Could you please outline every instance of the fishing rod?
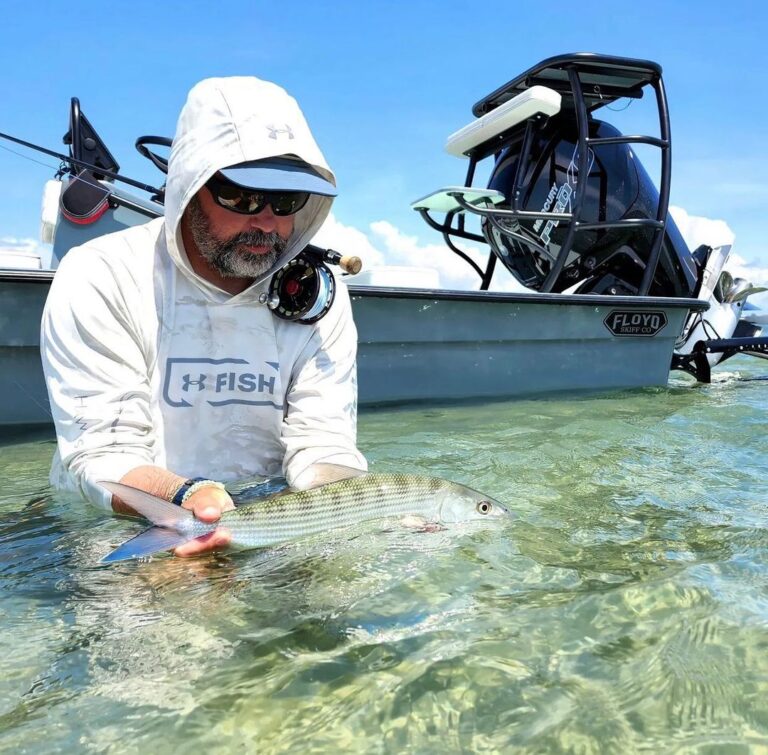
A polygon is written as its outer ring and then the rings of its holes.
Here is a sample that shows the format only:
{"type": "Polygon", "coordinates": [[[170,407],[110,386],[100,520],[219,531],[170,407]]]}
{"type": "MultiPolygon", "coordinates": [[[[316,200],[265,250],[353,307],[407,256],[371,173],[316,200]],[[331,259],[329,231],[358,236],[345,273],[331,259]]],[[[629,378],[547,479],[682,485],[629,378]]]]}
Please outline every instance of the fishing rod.
{"type": "Polygon", "coordinates": [[[70,156],[65,155],[45,148],[4,133],[0,132],[0,137],[9,141],[37,151],[59,159],[73,166],[84,168],[91,171],[95,174],[102,175],[109,179],[119,181],[156,195],[162,195],[163,190],[126,177],[70,156]]]}

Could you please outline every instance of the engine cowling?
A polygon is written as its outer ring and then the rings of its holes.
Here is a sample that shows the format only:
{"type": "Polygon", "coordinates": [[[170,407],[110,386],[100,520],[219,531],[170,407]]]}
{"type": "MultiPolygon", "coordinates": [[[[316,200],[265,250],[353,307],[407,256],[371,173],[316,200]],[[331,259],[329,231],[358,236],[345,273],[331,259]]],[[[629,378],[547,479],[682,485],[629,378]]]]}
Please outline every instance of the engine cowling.
{"type": "MultiPolygon", "coordinates": [[[[577,132],[572,114],[566,112],[552,118],[533,137],[527,157],[521,162],[523,134],[507,144],[497,157],[488,186],[505,194],[508,207],[512,202],[511,191],[517,174],[518,209],[536,212],[573,212],[578,176],[577,132]]],[[[636,294],[639,288],[652,246],[653,230],[649,227],[579,230],[552,291],[558,292],[575,287],[579,293],[636,294]]],[[[582,206],[577,208],[578,220],[585,223],[608,222],[632,218],[656,218],[659,194],[631,146],[625,143],[596,145],[589,150],[587,184],[582,206]]],[[[499,222],[513,234],[506,234],[485,219],[482,232],[498,258],[521,283],[536,290],[540,289],[559,254],[568,229],[567,221],[548,219],[507,219],[499,222]]],[[[694,292],[697,282],[696,265],[673,220],[668,218],[659,262],[649,294],[665,296],[689,296],[694,292]]],[[[606,122],[590,118],[588,135],[593,138],[618,136],[621,132],[606,122]]]]}

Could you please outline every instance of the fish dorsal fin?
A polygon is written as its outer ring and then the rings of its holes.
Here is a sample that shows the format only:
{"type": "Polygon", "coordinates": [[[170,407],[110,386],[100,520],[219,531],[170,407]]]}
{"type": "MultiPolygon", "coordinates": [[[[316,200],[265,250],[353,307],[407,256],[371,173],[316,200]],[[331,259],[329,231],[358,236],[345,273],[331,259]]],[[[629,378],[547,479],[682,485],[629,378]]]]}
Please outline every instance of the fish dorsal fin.
{"type": "Polygon", "coordinates": [[[188,510],[134,487],[117,482],[101,481],[97,483],[118,497],[134,510],[158,526],[172,529],[176,529],[180,523],[193,518],[193,514],[188,510]]]}

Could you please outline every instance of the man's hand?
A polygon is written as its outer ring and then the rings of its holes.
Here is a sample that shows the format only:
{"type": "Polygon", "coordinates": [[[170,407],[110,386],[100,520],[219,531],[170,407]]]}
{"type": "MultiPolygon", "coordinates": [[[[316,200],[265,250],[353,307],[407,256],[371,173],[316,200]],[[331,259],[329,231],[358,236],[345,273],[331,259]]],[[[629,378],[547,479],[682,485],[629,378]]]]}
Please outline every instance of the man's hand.
{"type": "MultiPolygon", "coordinates": [[[[201,488],[196,491],[184,502],[183,507],[192,511],[196,518],[205,523],[214,523],[218,521],[223,512],[234,509],[233,501],[227,491],[211,486],[201,488]]],[[[218,527],[216,530],[179,546],[174,551],[174,555],[181,557],[191,557],[227,547],[231,542],[231,534],[225,527],[218,527]]]]}

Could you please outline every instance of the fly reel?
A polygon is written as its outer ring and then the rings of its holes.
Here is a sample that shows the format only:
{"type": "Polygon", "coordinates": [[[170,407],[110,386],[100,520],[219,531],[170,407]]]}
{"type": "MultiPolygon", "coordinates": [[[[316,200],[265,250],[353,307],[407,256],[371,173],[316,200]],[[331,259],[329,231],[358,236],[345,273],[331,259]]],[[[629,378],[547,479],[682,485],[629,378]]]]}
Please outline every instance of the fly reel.
{"type": "Polygon", "coordinates": [[[309,324],[315,323],[329,311],[335,296],[336,286],[333,275],[326,263],[337,264],[347,273],[355,274],[361,269],[361,263],[358,257],[344,257],[337,252],[309,246],[277,272],[272,278],[269,291],[268,305],[275,315],[283,319],[309,324]]]}
{"type": "Polygon", "coordinates": [[[277,272],[273,277],[270,285],[268,305],[275,315],[283,319],[310,324],[319,320],[329,311],[335,296],[335,283],[331,272],[324,262],[313,255],[302,252],[277,272]]]}

